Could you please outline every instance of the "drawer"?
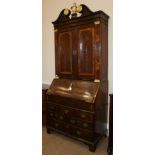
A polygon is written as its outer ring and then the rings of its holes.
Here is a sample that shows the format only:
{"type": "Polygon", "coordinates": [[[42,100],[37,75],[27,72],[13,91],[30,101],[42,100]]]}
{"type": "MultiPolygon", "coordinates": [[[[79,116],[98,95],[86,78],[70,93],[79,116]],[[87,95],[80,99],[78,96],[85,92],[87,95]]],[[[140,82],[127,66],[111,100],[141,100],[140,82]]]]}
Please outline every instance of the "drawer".
{"type": "Polygon", "coordinates": [[[90,131],[94,130],[94,127],[93,122],[89,122],[79,121],[78,119],[77,124],[76,126],[82,129],[83,129],[92,130],[90,131]]]}
{"type": "Polygon", "coordinates": [[[58,111],[60,108],[56,105],[53,103],[49,103],[48,101],[47,105],[48,111],[58,111]]]}
{"type": "Polygon", "coordinates": [[[76,119],[70,118],[70,124],[79,128],[88,130],[92,131],[94,128],[93,122],[91,122],[81,121],[76,119]]]}
{"type": "Polygon", "coordinates": [[[91,122],[93,122],[94,118],[94,114],[86,112],[80,111],[76,111],[75,114],[76,118],[84,121],[85,120],[91,122]]]}
{"type": "Polygon", "coordinates": [[[51,128],[56,129],[63,132],[79,138],[87,140],[92,140],[94,136],[94,133],[91,131],[86,130],[82,129],[79,128],[64,122],[62,122],[52,119],[48,119],[47,122],[47,127],[51,128]]]}
{"type": "Polygon", "coordinates": [[[47,113],[47,118],[50,119],[55,119],[61,121],[63,121],[67,123],[69,122],[69,118],[68,118],[62,114],[56,111],[51,111],[47,113]]]}
{"type": "Polygon", "coordinates": [[[63,132],[71,135],[75,135],[75,128],[70,124],[63,122],[62,122],[58,120],[52,119],[48,119],[47,123],[47,127],[50,127],[54,129],[59,130],[63,132]]]}
{"type": "Polygon", "coordinates": [[[73,118],[75,119],[84,121],[93,122],[94,120],[94,113],[92,112],[88,112],[77,109],[70,108],[56,104],[50,102],[50,104],[48,101],[47,105],[48,113],[52,112],[52,113],[54,112],[60,115],[62,115],[62,117],[67,119],[67,118],[71,119],[69,118],[73,118]]]}
{"type": "Polygon", "coordinates": [[[83,139],[92,141],[93,140],[94,134],[92,131],[89,131],[81,129],[74,127],[72,127],[72,135],[74,135],[76,137],[83,139]]]}
{"type": "Polygon", "coordinates": [[[57,111],[52,110],[54,111],[49,111],[47,115],[48,118],[50,119],[54,119],[65,122],[66,123],[76,126],[80,128],[89,130],[93,130],[93,122],[88,122],[79,120],[76,118],[74,118],[70,116],[63,114],[57,111]]]}
{"type": "Polygon", "coordinates": [[[69,132],[71,129],[70,125],[62,122],[57,121],[53,119],[47,119],[47,127],[56,129],[66,133],[70,133],[69,132]]]}
{"type": "MultiPolygon", "coordinates": [[[[58,113],[54,111],[49,111],[51,112],[47,112],[47,118],[51,119],[54,118],[54,119],[58,118],[59,114],[58,113]]],[[[48,110],[47,109],[47,111],[48,111],[48,110]]]]}
{"type": "Polygon", "coordinates": [[[82,121],[72,117],[72,116],[70,117],[62,114],[56,111],[51,111],[47,113],[47,118],[51,119],[55,119],[59,121],[62,121],[71,125],[76,126],[82,129],[91,130],[95,129],[94,128],[93,122],[90,122],[82,121]]]}
{"type": "Polygon", "coordinates": [[[82,100],[79,100],[71,98],[64,97],[55,95],[47,95],[47,101],[50,102],[56,103],[59,104],[70,107],[84,110],[93,111],[94,111],[94,105],[93,103],[89,103],[82,100]]]}

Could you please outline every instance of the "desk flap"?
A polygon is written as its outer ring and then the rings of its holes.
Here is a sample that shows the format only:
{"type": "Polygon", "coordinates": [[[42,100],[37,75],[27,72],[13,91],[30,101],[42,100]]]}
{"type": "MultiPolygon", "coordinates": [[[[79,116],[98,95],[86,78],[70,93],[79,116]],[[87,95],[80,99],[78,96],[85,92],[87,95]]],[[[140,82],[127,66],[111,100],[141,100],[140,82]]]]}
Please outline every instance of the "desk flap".
{"type": "Polygon", "coordinates": [[[85,100],[87,102],[93,103],[96,97],[98,91],[99,85],[99,83],[97,83],[89,81],[72,80],[64,79],[54,79],[50,87],[47,92],[48,95],[52,94],[55,95],[59,95],[61,96],[73,98],[81,100],[85,100]]]}

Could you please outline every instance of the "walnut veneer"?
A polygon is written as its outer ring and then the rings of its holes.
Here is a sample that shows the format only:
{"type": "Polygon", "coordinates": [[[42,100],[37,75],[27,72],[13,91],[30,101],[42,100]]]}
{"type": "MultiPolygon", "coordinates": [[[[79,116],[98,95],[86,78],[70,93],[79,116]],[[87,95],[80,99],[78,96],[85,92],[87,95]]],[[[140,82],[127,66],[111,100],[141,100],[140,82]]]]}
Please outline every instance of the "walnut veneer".
{"type": "Polygon", "coordinates": [[[101,11],[93,12],[86,7],[88,6],[82,5],[81,17],[74,16],[74,19],[71,14],[64,15],[64,10],[62,10],[57,20],[53,22],[54,26],[55,36],[55,57],[56,75],[60,78],[54,79],[50,87],[47,92],[47,132],[56,131],[83,142],[89,146],[90,151],[95,151],[96,145],[104,134],[106,134],[107,112],[108,88],[108,19],[108,15],[101,11]]]}

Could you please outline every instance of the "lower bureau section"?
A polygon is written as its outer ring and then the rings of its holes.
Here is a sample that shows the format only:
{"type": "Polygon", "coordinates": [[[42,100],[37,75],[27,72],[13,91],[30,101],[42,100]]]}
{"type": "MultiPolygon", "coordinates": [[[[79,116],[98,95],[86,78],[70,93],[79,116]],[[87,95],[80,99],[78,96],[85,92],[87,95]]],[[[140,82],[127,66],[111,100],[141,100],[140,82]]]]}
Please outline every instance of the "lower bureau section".
{"type": "Polygon", "coordinates": [[[48,122],[47,125],[47,133],[49,133],[49,134],[54,131],[62,134],[69,137],[82,142],[89,146],[89,150],[92,152],[95,152],[96,148],[96,146],[101,138],[102,138],[103,135],[100,135],[91,131],[85,130],[72,126],[72,125],[57,121],[53,119],[48,119],[47,122],[48,122]]]}
{"type": "Polygon", "coordinates": [[[56,129],[58,130],[66,133],[77,137],[78,138],[80,138],[91,141],[94,139],[94,133],[91,131],[82,129],[74,126],[70,124],[68,124],[64,122],[57,121],[53,119],[48,120],[50,119],[48,119],[47,128],[56,129]]]}
{"type": "Polygon", "coordinates": [[[47,117],[47,125],[46,123],[47,128],[47,132],[50,133],[53,131],[58,132],[62,134],[82,142],[88,145],[90,151],[94,152],[97,144],[102,137],[103,136],[102,132],[98,132],[98,127],[100,130],[101,126],[101,124],[99,127],[97,118],[97,112],[99,111],[91,110],[86,110],[82,108],[80,108],[68,106],[66,106],[72,104],[71,100],[66,99],[64,102],[66,105],[65,105],[55,101],[46,102],[47,109],[46,113],[47,117]],[[66,103],[71,103],[69,104],[66,103]]]}

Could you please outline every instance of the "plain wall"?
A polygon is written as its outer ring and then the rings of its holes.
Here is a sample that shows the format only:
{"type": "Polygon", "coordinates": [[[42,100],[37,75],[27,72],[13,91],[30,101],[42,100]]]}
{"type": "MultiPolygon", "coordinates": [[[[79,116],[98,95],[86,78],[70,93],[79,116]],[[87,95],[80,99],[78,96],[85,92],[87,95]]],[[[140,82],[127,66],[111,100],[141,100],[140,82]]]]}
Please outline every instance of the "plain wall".
{"type": "Polygon", "coordinates": [[[113,5],[112,0],[63,0],[43,0],[43,5],[42,3],[43,8],[42,13],[43,11],[42,20],[43,20],[42,27],[43,32],[42,35],[43,35],[42,40],[42,83],[45,84],[51,84],[52,80],[55,76],[55,59],[54,34],[54,30],[53,25],[51,22],[56,20],[60,13],[64,8],[70,8],[73,4],[74,1],[78,4],[83,4],[87,5],[90,9],[90,10],[95,11],[101,10],[110,16],[109,20],[108,31],[108,54],[109,60],[108,69],[109,89],[109,93],[113,93],[113,22],[113,5]]]}

